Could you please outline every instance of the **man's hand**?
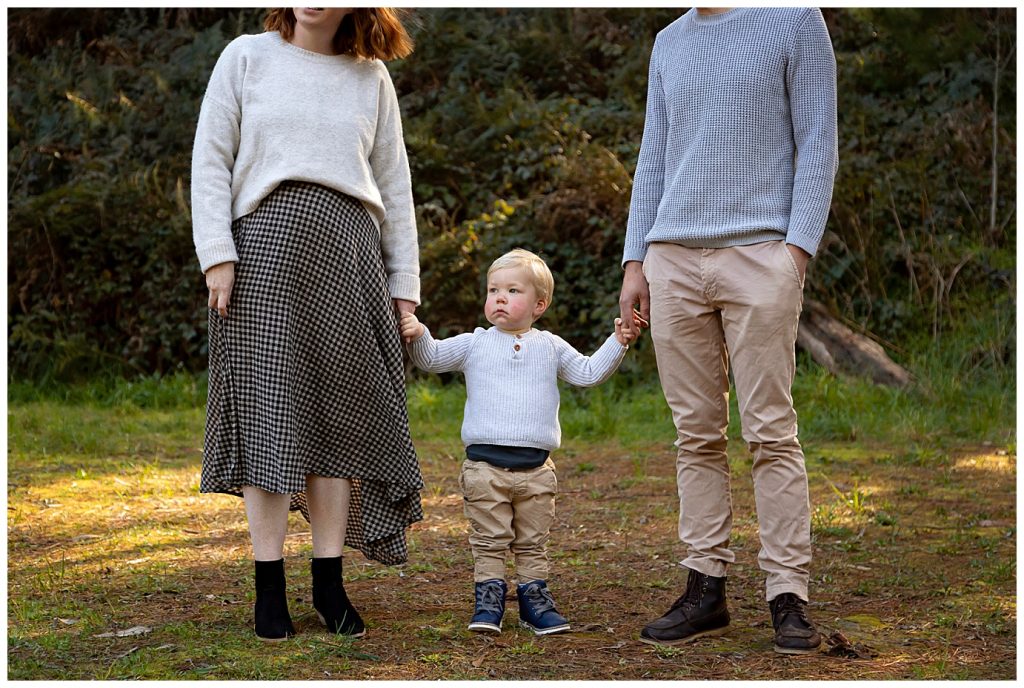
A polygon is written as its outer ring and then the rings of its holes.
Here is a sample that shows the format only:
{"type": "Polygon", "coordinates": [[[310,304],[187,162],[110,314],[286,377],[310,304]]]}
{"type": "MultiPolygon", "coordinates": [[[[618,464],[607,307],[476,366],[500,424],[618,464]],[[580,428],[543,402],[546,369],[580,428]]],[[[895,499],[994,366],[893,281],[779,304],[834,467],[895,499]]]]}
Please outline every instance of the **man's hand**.
{"type": "Polygon", "coordinates": [[[640,330],[650,322],[650,295],[648,283],[642,271],[642,264],[638,261],[628,261],[625,266],[622,287],[619,300],[622,331],[631,335],[632,340],[640,336],[640,330]],[[639,318],[634,315],[634,307],[639,304],[639,318]]]}
{"type": "Polygon", "coordinates": [[[405,343],[410,343],[423,335],[424,331],[423,326],[412,312],[401,314],[400,325],[400,333],[405,343]]]}
{"type": "Polygon", "coordinates": [[[226,318],[234,280],[234,262],[224,262],[208,268],[205,274],[209,293],[208,306],[212,309],[216,309],[222,318],[226,318]]]}
{"type": "Polygon", "coordinates": [[[793,244],[786,244],[786,246],[793,258],[797,268],[801,283],[802,285],[804,283],[807,266],[811,257],[810,254],[805,251],[801,248],[793,244]]]}

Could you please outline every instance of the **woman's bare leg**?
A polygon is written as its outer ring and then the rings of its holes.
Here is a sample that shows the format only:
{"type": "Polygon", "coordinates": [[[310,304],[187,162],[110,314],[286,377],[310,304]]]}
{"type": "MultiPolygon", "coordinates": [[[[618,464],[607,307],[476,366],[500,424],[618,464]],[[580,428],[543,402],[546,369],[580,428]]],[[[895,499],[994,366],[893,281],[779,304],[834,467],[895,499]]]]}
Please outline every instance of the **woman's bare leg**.
{"type": "Polygon", "coordinates": [[[282,559],[284,543],[287,527],[290,495],[273,493],[251,486],[243,486],[242,489],[255,561],[274,561],[282,559]]]}
{"type": "Polygon", "coordinates": [[[351,492],[351,480],[342,478],[330,478],[314,475],[307,475],[306,496],[312,533],[313,557],[318,558],[336,557],[341,556],[346,533],[351,492]]]}

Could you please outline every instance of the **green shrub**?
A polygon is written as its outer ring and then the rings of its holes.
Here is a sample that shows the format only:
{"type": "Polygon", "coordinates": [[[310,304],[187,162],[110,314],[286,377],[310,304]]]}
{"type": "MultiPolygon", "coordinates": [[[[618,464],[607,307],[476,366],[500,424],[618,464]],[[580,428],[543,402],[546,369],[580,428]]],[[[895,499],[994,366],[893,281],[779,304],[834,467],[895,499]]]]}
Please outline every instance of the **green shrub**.
{"type": "Polygon", "coordinates": [[[205,366],[205,301],[203,284],[192,246],[188,203],[190,155],[198,104],[214,61],[233,31],[219,21],[202,30],[164,26],[162,15],[147,11],[78,11],[20,10],[11,29],[35,27],[60,11],[82,19],[82,26],[107,28],[87,42],[81,35],[59,36],[47,49],[31,54],[31,34],[20,33],[29,54],[11,53],[8,97],[9,181],[9,362],[12,374],[33,378],[45,375],[82,376],[105,370],[136,374],[185,368],[199,370],[205,366]]]}
{"type": "MultiPolygon", "coordinates": [[[[188,205],[190,156],[196,116],[209,73],[223,45],[240,33],[261,31],[262,10],[112,10],[16,9],[9,12],[8,128],[9,372],[16,379],[68,378],[102,371],[133,375],[206,368],[206,297],[192,246],[188,205]]],[[[414,55],[389,65],[401,99],[422,247],[423,317],[443,337],[481,324],[482,276],[492,258],[517,245],[546,257],[556,276],[556,299],[542,322],[583,349],[593,348],[611,331],[621,274],[619,265],[633,173],[643,128],[648,58],[655,34],[679,15],[672,9],[419,9],[414,55]]],[[[970,317],[988,322],[977,356],[1003,371],[1013,369],[1015,345],[1015,78],[1013,10],[831,9],[825,11],[838,59],[840,164],[826,239],[808,277],[808,296],[828,302],[836,313],[885,339],[901,363],[960,334],[970,317]],[[997,52],[1000,66],[998,118],[993,117],[997,52]]]]}

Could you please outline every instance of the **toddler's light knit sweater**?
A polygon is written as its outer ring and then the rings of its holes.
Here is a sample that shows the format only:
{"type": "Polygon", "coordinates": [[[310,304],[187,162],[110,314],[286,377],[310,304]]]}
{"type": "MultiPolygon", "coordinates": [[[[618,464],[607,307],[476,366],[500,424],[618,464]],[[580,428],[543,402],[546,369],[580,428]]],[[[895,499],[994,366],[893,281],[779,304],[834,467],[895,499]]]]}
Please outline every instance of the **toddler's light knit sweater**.
{"type": "Polygon", "coordinates": [[[396,93],[383,61],[314,53],[288,43],[276,32],[239,36],[224,49],[213,70],[199,116],[192,162],[192,206],[194,241],[202,269],[238,258],[231,232],[232,221],[251,212],[284,180],[318,183],[361,200],[380,231],[383,258],[392,297],[419,302],[419,271],[417,237],[409,171],[396,93]]]}
{"type": "Polygon", "coordinates": [[[838,160],[835,56],[820,10],[803,8],[737,8],[721,14],[701,15],[694,8],[657,34],[650,62],[647,111],[641,148],[634,179],[623,261],[643,261],[649,243],[662,241],[700,248],[717,248],[784,239],[813,255],[824,233],[838,160]]]}
{"type": "Polygon", "coordinates": [[[489,444],[555,450],[560,444],[558,379],[583,387],[594,386],[608,379],[618,367],[628,347],[621,345],[612,334],[591,357],[582,355],[563,339],[548,332],[535,329],[518,336],[506,333],[496,327],[484,328],[442,340],[435,340],[424,326],[424,334],[410,344],[409,351],[415,366],[430,372],[462,371],[465,375],[467,393],[461,437],[464,444],[489,444]]]}

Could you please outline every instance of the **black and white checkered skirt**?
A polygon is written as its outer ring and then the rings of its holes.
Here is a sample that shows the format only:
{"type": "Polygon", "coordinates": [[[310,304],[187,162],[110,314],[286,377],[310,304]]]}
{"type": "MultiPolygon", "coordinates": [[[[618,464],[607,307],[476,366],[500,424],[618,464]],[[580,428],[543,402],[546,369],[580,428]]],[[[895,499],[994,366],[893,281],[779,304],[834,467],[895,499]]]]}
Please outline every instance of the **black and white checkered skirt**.
{"type": "Polygon", "coordinates": [[[308,518],[304,492],[306,475],[351,479],[353,488],[345,543],[385,565],[407,560],[405,528],[423,518],[419,492],[423,485],[408,426],[401,345],[382,260],[379,233],[363,205],[352,197],[316,184],[286,181],[268,196],[254,212],[235,221],[232,230],[239,257],[227,320],[211,309],[209,323],[209,395],[200,491],[241,495],[241,486],[254,486],[270,492],[292,494],[291,506],[308,518]]]}

